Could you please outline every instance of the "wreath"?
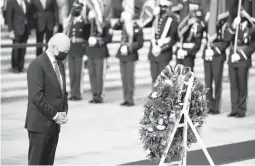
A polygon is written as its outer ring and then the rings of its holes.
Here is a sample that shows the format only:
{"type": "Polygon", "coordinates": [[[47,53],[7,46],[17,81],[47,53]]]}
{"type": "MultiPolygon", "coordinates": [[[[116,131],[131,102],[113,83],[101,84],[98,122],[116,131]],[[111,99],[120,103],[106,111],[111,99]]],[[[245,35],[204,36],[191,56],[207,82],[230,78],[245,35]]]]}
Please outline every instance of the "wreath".
{"type": "MultiPolygon", "coordinates": [[[[147,158],[155,162],[159,162],[163,153],[163,152],[166,147],[168,138],[176,124],[177,119],[183,117],[180,117],[181,112],[188,85],[185,83],[189,81],[190,76],[193,74],[190,69],[181,65],[178,65],[173,69],[169,64],[161,73],[158,77],[153,87],[153,92],[148,96],[146,104],[143,106],[145,107],[144,114],[140,122],[141,126],[139,131],[143,146],[147,153],[147,158]]],[[[191,94],[189,114],[192,122],[195,126],[197,131],[199,132],[207,116],[208,109],[207,108],[207,101],[205,96],[208,89],[202,84],[199,81],[195,76],[194,78],[193,85],[191,94]]],[[[178,128],[176,132],[170,148],[165,161],[167,162],[176,161],[180,161],[183,156],[184,148],[182,143],[183,139],[183,135],[182,128],[178,128]]],[[[190,147],[191,144],[197,142],[196,138],[190,127],[188,127],[187,142],[187,147],[190,147]]]]}

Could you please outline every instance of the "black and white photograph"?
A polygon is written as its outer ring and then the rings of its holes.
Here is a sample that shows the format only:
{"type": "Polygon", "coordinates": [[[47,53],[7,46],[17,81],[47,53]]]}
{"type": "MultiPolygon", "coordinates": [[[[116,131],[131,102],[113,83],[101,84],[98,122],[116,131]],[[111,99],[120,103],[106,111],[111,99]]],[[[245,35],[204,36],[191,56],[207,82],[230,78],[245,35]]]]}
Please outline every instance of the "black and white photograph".
{"type": "Polygon", "coordinates": [[[1,90],[0,97],[1,165],[135,165],[184,166],[206,165],[211,166],[255,166],[255,100],[255,69],[253,65],[255,50],[255,0],[0,0],[0,32],[1,90]]]}

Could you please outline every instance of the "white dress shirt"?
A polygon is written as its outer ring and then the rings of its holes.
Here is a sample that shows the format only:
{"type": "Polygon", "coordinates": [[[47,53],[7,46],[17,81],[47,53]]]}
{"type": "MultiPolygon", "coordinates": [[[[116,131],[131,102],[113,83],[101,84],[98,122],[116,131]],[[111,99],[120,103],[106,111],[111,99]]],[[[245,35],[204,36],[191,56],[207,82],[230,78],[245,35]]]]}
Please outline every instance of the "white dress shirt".
{"type": "Polygon", "coordinates": [[[24,12],[25,14],[26,12],[26,5],[24,1],[25,0],[17,0],[18,4],[20,5],[24,12]]]}
{"type": "Polygon", "coordinates": [[[46,0],[40,0],[41,3],[44,10],[46,7],[46,0]]]}

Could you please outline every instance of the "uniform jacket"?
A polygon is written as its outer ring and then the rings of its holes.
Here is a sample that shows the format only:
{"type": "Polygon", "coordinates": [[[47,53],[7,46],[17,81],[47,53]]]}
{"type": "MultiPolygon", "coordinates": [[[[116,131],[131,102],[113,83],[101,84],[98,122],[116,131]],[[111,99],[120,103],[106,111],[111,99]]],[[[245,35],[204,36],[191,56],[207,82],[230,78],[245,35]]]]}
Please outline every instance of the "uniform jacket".
{"type": "Polygon", "coordinates": [[[91,59],[100,59],[109,57],[108,49],[107,48],[107,44],[112,41],[112,36],[109,32],[110,28],[111,27],[110,22],[105,22],[105,23],[102,34],[99,34],[96,29],[96,25],[94,21],[93,20],[90,24],[90,27],[88,33],[91,35],[89,36],[99,37],[101,41],[96,44],[97,45],[92,47],[88,45],[86,49],[86,55],[91,59]],[[94,27],[93,29],[91,28],[94,27]]]}
{"type": "Polygon", "coordinates": [[[248,28],[248,27],[244,29],[239,28],[239,32],[237,44],[237,55],[238,53],[241,59],[238,61],[240,62],[234,63],[231,62],[231,57],[233,54],[234,45],[235,31],[232,26],[228,26],[225,31],[224,36],[225,40],[231,43],[232,45],[229,56],[228,57],[228,64],[233,66],[244,67],[248,67],[252,66],[252,63],[251,58],[252,54],[255,50],[255,29],[253,28],[248,28]]]}
{"type": "MultiPolygon", "coordinates": [[[[225,51],[229,46],[230,42],[229,41],[224,39],[225,34],[227,27],[227,18],[222,18],[224,19],[218,20],[216,28],[217,32],[217,36],[215,40],[211,43],[210,44],[211,49],[215,52],[214,53],[213,60],[217,60],[220,59],[224,61],[226,60],[226,55],[225,51]]],[[[205,52],[208,46],[206,44],[204,51],[203,49],[203,54],[202,58],[205,59],[205,52]]]]}
{"type": "Polygon", "coordinates": [[[7,3],[7,23],[9,31],[11,31],[13,30],[16,35],[22,35],[28,27],[29,34],[32,27],[31,7],[28,3],[29,2],[25,1],[24,0],[26,8],[26,13],[24,13],[20,5],[17,1],[18,0],[8,0],[7,3]]]}
{"type": "Polygon", "coordinates": [[[53,30],[53,27],[58,24],[59,20],[58,6],[56,0],[46,0],[46,8],[44,9],[42,5],[40,0],[31,0],[31,3],[33,11],[33,15],[35,19],[35,27],[38,31],[42,31],[46,29],[44,28],[48,28],[49,30],[53,30]]]}
{"type": "Polygon", "coordinates": [[[150,61],[170,61],[172,58],[172,46],[176,43],[177,37],[177,28],[178,24],[176,16],[175,16],[171,14],[160,14],[158,21],[158,26],[156,30],[155,28],[155,32],[154,39],[159,40],[164,30],[166,27],[167,29],[166,24],[168,20],[171,22],[170,27],[167,32],[166,39],[167,39],[161,48],[161,52],[159,56],[154,56],[152,53],[152,44],[151,44],[148,57],[150,61]]]}
{"type": "Polygon", "coordinates": [[[56,75],[55,71],[47,54],[45,52],[39,56],[31,62],[29,66],[27,71],[28,93],[28,105],[25,126],[26,129],[30,131],[51,134],[55,134],[60,131],[60,127],[53,119],[57,112],[66,112],[67,114],[68,109],[65,72],[64,70],[64,66],[60,61],[59,66],[60,70],[63,81],[63,89],[62,91],[56,75]]]}
{"type": "Polygon", "coordinates": [[[133,41],[130,48],[128,50],[128,54],[126,55],[122,55],[120,51],[121,47],[121,46],[126,45],[128,40],[128,36],[126,34],[124,29],[123,31],[123,24],[121,22],[117,22],[114,26],[113,29],[118,30],[122,30],[121,44],[120,45],[119,49],[118,49],[116,57],[122,61],[135,61],[139,59],[138,54],[138,50],[143,47],[143,32],[141,28],[139,28],[135,23],[133,27],[134,32],[133,41]]]}
{"type": "Polygon", "coordinates": [[[83,17],[79,16],[78,17],[74,17],[74,18],[71,25],[71,29],[69,33],[69,36],[71,40],[71,45],[69,53],[69,56],[78,56],[76,55],[82,56],[85,54],[86,48],[87,43],[89,36],[90,25],[84,21],[83,17]]]}
{"type": "MultiPolygon", "coordinates": [[[[195,58],[196,55],[200,48],[202,39],[203,33],[204,28],[202,22],[197,18],[196,22],[192,24],[187,23],[187,25],[181,29],[180,30],[182,34],[183,41],[181,44],[180,37],[178,37],[177,48],[175,54],[177,55],[178,50],[182,48],[184,50],[186,50],[188,55],[185,57],[190,57],[195,58]]],[[[179,31],[178,33],[180,33],[179,31]]]]}

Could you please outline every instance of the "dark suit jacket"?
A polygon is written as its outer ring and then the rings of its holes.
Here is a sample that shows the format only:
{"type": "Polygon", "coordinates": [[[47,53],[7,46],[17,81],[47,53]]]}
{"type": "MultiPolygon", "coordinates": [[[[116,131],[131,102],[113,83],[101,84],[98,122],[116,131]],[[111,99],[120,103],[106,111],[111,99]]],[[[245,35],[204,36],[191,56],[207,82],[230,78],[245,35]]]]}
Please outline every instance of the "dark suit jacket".
{"type": "Polygon", "coordinates": [[[64,66],[60,61],[59,66],[63,81],[63,93],[59,83],[54,69],[47,54],[44,52],[30,63],[29,67],[27,71],[28,93],[28,105],[26,118],[25,127],[29,131],[39,132],[49,134],[55,134],[60,132],[60,127],[53,119],[57,112],[67,112],[68,108],[66,86],[64,66]]]}
{"type": "Polygon", "coordinates": [[[11,31],[13,30],[16,35],[22,35],[25,31],[27,27],[29,33],[31,29],[32,18],[31,15],[31,8],[26,0],[25,2],[24,0],[26,7],[26,15],[23,11],[17,0],[8,0],[7,3],[7,23],[9,31],[11,31]]]}
{"type": "Polygon", "coordinates": [[[44,10],[40,0],[31,0],[31,6],[33,10],[33,14],[35,21],[35,27],[38,31],[42,31],[46,29],[44,28],[48,28],[49,30],[53,30],[53,28],[57,23],[58,25],[58,6],[56,0],[46,0],[46,7],[44,10]]]}

